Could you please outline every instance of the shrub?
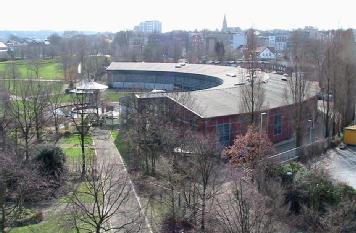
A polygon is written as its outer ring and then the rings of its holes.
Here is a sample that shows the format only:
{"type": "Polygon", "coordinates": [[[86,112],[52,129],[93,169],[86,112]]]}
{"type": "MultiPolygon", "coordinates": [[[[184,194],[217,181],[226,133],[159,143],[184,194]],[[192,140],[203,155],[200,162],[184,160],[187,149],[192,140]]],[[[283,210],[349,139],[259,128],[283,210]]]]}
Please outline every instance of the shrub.
{"type": "Polygon", "coordinates": [[[281,165],[274,167],[272,171],[269,171],[269,174],[271,177],[278,178],[282,181],[282,185],[284,186],[292,183],[294,178],[297,173],[304,171],[304,170],[303,166],[299,163],[295,162],[291,162],[293,163],[282,165],[281,165]],[[291,173],[291,175],[288,174],[291,173]]]}
{"type": "Polygon", "coordinates": [[[29,209],[23,208],[19,214],[18,212],[15,219],[10,225],[14,227],[20,227],[35,224],[39,223],[43,220],[43,216],[41,211],[32,209],[29,209]]]}
{"type": "Polygon", "coordinates": [[[71,132],[66,130],[63,135],[65,137],[69,137],[71,134],[71,132]]]}
{"type": "Polygon", "coordinates": [[[40,172],[44,175],[48,175],[52,177],[56,180],[58,181],[60,178],[64,170],[65,156],[65,155],[62,149],[58,147],[54,146],[51,146],[46,145],[42,146],[37,147],[37,153],[35,157],[36,161],[39,162],[40,166],[40,172]]]}

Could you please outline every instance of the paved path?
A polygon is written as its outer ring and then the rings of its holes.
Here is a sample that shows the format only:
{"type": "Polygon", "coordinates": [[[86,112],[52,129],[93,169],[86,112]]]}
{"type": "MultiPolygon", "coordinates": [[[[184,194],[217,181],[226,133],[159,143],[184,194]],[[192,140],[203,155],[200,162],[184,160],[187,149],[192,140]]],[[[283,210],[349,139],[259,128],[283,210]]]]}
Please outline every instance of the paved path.
{"type": "Polygon", "coordinates": [[[113,227],[122,225],[124,223],[129,221],[134,218],[139,220],[135,227],[134,232],[152,233],[151,228],[142,208],[140,200],[135,190],[132,182],[127,172],[126,167],[119,152],[113,142],[110,131],[106,130],[95,129],[93,133],[94,147],[96,151],[98,164],[103,164],[107,163],[114,166],[115,170],[114,171],[116,177],[122,177],[126,178],[128,182],[129,194],[129,198],[123,206],[125,210],[122,212],[120,211],[112,217],[110,222],[113,227]]]}
{"type": "Polygon", "coordinates": [[[335,179],[339,181],[344,182],[356,189],[356,147],[352,147],[348,146],[345,150],[341,150],[337,148],[328,151],[327,156],[322,161],[323,166],[328,170],[331,176],[335,179]]]}

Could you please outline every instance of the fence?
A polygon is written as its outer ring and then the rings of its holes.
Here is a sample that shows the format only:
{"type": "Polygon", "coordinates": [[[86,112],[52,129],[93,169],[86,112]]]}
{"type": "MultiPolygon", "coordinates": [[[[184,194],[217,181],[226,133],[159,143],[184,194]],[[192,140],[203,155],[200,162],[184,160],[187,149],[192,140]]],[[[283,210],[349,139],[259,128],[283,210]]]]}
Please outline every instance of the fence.
{"type": "Polygon", "coordinates": [[[287,163],[293,161],[297,159],[307,160],[317,155],[319,155],[324,152],[327,148],[328,144],[326,139],[321,139],[311,143],[282,152],[269,157],[268,158],[271,162],[278,163],[287,163]]]}

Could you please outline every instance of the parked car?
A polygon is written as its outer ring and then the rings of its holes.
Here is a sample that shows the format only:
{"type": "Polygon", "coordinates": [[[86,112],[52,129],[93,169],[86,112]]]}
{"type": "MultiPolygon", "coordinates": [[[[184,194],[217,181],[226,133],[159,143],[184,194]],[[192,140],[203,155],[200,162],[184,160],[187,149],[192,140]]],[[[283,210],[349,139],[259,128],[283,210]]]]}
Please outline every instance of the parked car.
{"type": "Polygon", "coordinates": [[[236,77],[236,74],[232,73],[226,73],[226,76],[231,77],[236,77]]]}
{"type": "Polygon", "coordinates": [[[345,150],[347,147],[347,145],[343,143],[340,143],[338,147],[340,150],[345,150]]]}
{"type": "Polygon", "coordinates": [[[333,101],[333,96],[334,95],[330,94],[329,95],[325,93],[320,92],[316,95],[319,101],[320,100],[325,100],[327,101],[329,97],[329,101],[333,101]]]}

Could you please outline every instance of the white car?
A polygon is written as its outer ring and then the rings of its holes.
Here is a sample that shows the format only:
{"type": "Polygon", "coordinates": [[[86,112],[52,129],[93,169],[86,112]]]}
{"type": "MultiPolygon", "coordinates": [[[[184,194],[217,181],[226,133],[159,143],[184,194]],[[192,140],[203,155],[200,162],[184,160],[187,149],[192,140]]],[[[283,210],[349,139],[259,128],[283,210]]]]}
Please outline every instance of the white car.
{"type": "Polygon", "coordinates": [[[232,77],[236,77],[236,74],[232,73],[226,73],[226,76],[232,77]]]}

